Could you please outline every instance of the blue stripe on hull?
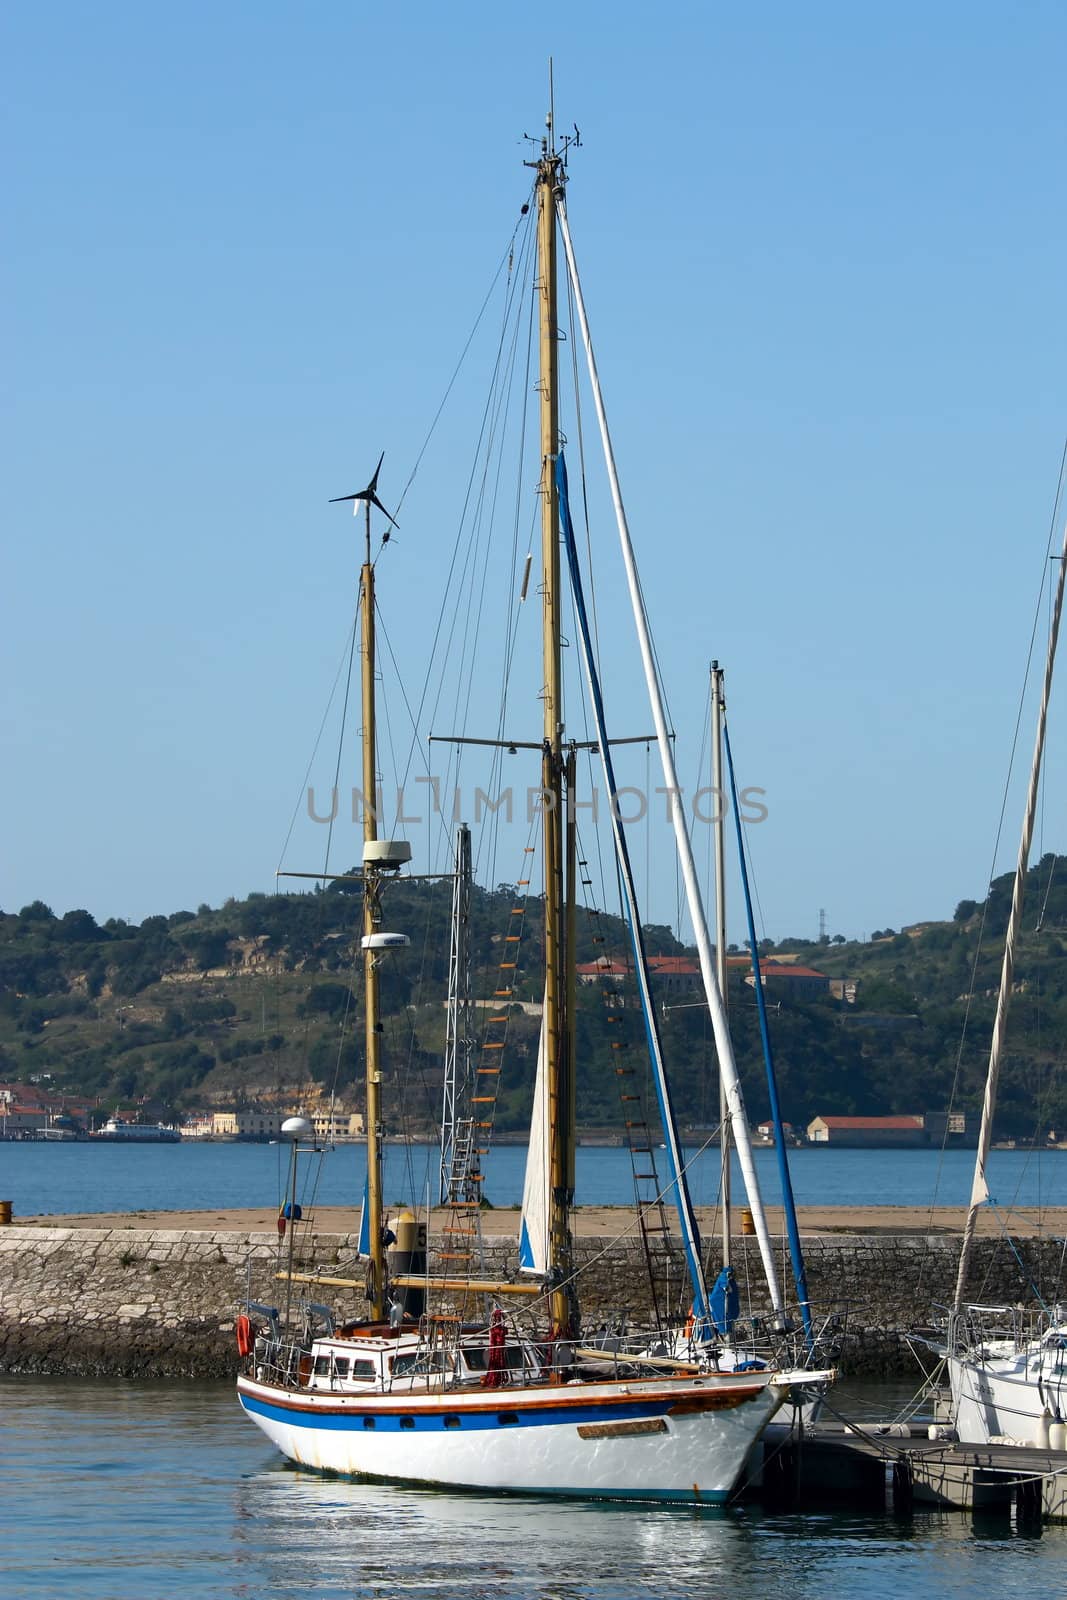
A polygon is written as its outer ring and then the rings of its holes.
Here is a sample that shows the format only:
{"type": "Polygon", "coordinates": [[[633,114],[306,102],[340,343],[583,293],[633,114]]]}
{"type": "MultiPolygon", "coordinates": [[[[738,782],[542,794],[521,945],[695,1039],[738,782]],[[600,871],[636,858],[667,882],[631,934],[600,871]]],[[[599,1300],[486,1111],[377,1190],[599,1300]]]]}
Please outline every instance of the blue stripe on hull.
{"type": "Polygon", "coordinates": [[[555,1407],[538,1407],[536,1411],[525,1412],[522,1408],[510,1408],[503,1400],[498,1410],[473,1412],[457,1411],[386,1413],[377,1410],[333,1412],[276,1405],[242,1392],[238,1397],[245,1410],[285,1425],[342,1432],[434,1432],[471,1431],[570,1425],[604,1420],[619,1421],[659,1417],[669,1414],[671,1401],[655,1401],[622,1405],[614,1402],[608,1407],[574,1405],[555,1407]],[[373,1428],[364,1429],[364,1418],[373,1419],[373,1428]],[[497,1418],[502,1414],[515,1419],[503,1424],[497,1418]],[[450,1426],[446,1428],[445,1417],[450,1419],[450,1426]]]}

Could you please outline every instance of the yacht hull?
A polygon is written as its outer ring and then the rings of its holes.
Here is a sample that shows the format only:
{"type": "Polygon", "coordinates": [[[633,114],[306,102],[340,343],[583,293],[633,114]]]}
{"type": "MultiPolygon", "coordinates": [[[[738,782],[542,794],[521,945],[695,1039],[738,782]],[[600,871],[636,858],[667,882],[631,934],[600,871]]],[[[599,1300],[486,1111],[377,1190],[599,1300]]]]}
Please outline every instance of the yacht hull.
{"type": "Polygon", "coordinates": [[[767,1378],[744,1376],[689,1381],[589,1382],[516,1388],[462,1390],[423,1396],[310,1394],[242,1377],[237,1390],[243,1409],[286,1457],[306,1468],[362,1478],[500,1492],[592,1498],[724,1503],[741,1475],[749,1452],[787,1392],[767,1378]]]}
{"type": "Polygon", "coordinates": [[[961,1442],[976,1444],[1005,1440],[1046,1449],[1050,1419],[1067,1417],[1067,1349],[1037,1345],[1019,1350],[1006,1340],[1001,1349],[988,1345],[981,1359],[950,1354],[947,1363],[956,1433],[961,1442]]]}

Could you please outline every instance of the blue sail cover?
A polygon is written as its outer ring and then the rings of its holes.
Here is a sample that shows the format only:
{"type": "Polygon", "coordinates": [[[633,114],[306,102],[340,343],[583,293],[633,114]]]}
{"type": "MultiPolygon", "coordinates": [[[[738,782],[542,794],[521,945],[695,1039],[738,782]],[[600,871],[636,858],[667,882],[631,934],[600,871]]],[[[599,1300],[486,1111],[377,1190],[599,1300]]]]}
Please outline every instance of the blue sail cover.
{"type": "Polygon", "coordinates": [[[369,1177],[365,1182],[364,1191],[359,1223],[357,1251],[361,1257],[367,1257],[370,1253],[369,1212],[369,1177]]]}
{"type": "Polygon", "coordinates": [[[721,1270],[710,1291],[709,1304],[710,1316],[717,1332],[724,1337],[730,1334],[739,1314],[740,1306],[739,1288],[732,1267],[727,1265],[721,1270]]]}

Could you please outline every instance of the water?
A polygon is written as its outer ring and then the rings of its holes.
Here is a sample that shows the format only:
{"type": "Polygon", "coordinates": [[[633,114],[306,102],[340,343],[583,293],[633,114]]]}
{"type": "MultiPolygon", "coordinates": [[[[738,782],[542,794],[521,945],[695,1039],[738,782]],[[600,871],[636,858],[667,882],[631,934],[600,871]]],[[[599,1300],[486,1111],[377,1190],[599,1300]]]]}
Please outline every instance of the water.
{"type": "Polygon", "coordinates": [[[855,1600],[967,1600],[992,1593],[1002,1600],[1061,1594],[1067,1553],[1067,1528],[1046,1528],[1039,1539],[1018,1535],[1010,1524],[980,1525],[957,1513],[919,1512],[905,1520],[877,1514],[770,1514],[749,1506],[724,1511],[548,1502],[368,1486],[310,1475],[286,1465],[241,1414],[229,1387],[82,1383],[0,1378],[4,1447],[1,1477],[6,1535],[0,1565],[0,1591],[7,1600],[225,1600],[330,1600],[453,1600],[821,1600],[836,1594],[855,1600]]]}
{"type": "MultiPolygon", "coordinates": [[[[288,1146],[195,1143],[131,1146],[102,1143],[0,1142],[0,1198],[13,1200],[15,1216],[165,1210],[217,1211],[275,1205],[284,1194],[288,1146]]],[[[805,1149],[790,1152],[792,1181],[798,1205],[965,1205],[969,1197],[974,1157],[970,1152],[805,1149]]],[[[1067,1152],[993,1151],[990,1162],[991,1190],[999,1206],[1067,1205],[1067,1152]]],[[[366,1163],[362,1146],[339,1146],[321,1161],[311,1156],[301,1161],[300,1194],[305,1204],[358,1206],[366,1163]]],[[[625,1149],[584,1146],[577,1149],[577,1204],[582,1205],[630,1204],[633,1198],[630,1158],[625,1149]]],[[[436,1193],[437,1151],[426,1146],[387,1146],[385,1178],[388,1205],[436,1193]]],[[[497,1145],[486,1160],[486,1195],[496,1207],[520,1203],[526,1150],[497,1145]]],[[[719,1183],[718,1153],[688,1151],[690,1187],[696,1204],[714,1205],[719,1183]]],[[[758,1150],[754,1155],[764,1199],[771,1205],[781,1200],[774,1151],[758,1150]]],[[[735,1193],[742,1193],[740,1174],[735,1172],[735,1193]]],[[[660,1177],[667,1168],[660,1152],[660,1177]]]]}

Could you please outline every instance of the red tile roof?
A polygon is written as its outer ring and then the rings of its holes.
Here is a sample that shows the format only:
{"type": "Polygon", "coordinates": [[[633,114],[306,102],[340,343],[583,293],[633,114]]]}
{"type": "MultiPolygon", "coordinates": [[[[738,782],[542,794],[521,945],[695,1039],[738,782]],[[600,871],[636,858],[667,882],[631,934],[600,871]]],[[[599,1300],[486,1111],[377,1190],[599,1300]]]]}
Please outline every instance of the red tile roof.
{"type": "Polygon", "coordinates": [[[792,977],[825,979],[826,975],[814,969],[802,966],[761,961],[761,974],[765,977],[792,977]]]}
{"type": "Polygon", "coordinates": [[[828,1128],[846,1130],[912,1130],[923,1127],[923,1117],[916,1115],[865,1116],[847,1116],[827,1115],[816,1118],[828,1128]]]}

